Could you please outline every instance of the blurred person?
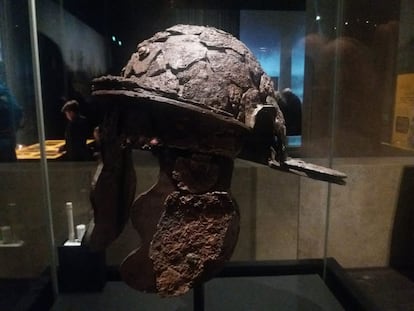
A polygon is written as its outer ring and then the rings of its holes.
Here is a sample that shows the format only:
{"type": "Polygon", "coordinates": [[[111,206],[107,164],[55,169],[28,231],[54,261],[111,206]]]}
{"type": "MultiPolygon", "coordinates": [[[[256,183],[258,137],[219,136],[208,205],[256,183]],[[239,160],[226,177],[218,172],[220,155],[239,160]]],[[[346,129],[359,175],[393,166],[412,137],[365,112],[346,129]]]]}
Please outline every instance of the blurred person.
{"type": "Polygon", "coordinates": [[[16,133],[18,129],[22,127],[23,123],[23,111],[21,107],[16,103],[15,99],[12,95],[7,87],[0,81],[0,162],[11,162],[17,160],[15,148],[16,148],[16,133]]]}
{"type": "Polygon", "coordinates": [[[290,88],[286,88],[279,92],[278,91],[277,97],[277,101],[280,108],[284,116],[286,125],[286,135],[288,136],[301,135],[302,129],[302,103],[299,97],[295,94],[293,92],[290,88]]]}
{"type": "Polygon", "coordinates": [[[59,150],[67,152],[66,153],[63,159],[71,161],[81,161],[90,160],[90,154],[89,150],[87,146],[87,139],[89,135],[89,126],[87,120],[84,116],[80,114],[79,105],[78,101],[74,100],[68,100],[63,106],[61,110],[65,115],[67,120],[68,120],[65,131],[65,145],[59,150]]]}
{"type": "Polygon", "coordinates": [[[93,131],[93,135],[94,141],[90,144],[89,148],[92,155],[92,158],[98,161],[99,163],[101,160],[101,141],[100,143],[101,137],[101,131],[99,126],[96,126],[93,131]]]}

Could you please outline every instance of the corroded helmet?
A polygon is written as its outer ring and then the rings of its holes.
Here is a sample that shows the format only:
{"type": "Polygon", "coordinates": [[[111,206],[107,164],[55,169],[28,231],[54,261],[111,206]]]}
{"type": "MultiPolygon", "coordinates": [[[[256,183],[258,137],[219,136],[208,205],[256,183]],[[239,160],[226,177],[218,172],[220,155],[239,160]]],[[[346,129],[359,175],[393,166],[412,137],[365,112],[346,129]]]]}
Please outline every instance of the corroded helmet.
{"type": "MultiPolygon", "coordinates": [[[[226,133],[234,138],[255,127],[257,115],[262,109],[272,116],[271,133],[278,138],[279,145],[284,145],[285,129],[283,116],[276,102],[272,80],[262,69],[255,57],[243,43],[228,33],[211,27],[182,25],[175,25],[138,44],[136,51],[122,71],[121,76],[106,76],[93,80],[93,95],[120,95],[137,102],[145,100],[178,108],[196,113],[192,116],[202,115],[201,119],[195,118],[198,124],[202,123],[204,128],[199,135],[204,136],[207,131],[217,131],[217,127],[223,128],[222,122],[231,133],[226,133]]],[[[215,139],[214,147],[208,142],[204,144],[186,141],[182,146],[178,139],[169,137],[166,142],[177,147],[189,148],[193,145],[194,149],[213,149],[214,152],[227,154],[229,150],[232,157],[240,151],[241,145],[222,147],[228,151],[222,150],[215,139]]],[[[194,135],[197,131],[192,123],[186,129],[190,128],[194,135]]],[[[283,153],[284,146],[280,146],[279,151],[283,153]]],[[[168,113],[167,109],[163,108],[163,114],[168,113]]],[[[218,131],[217,135],[228,136],[218,131]]],[[[171,124],[175,129],[177,124],[171,124]]],[[[140,123],[135,119],[134,124],[140,123]]]]}
{"type": "Polygon", "coordinates": [[[94,211],[94,219],[88,227],[83,243],[96,250],[103,249],[120,235],[128,218],[141,237],[141,245],[126,257],[121,265],[121,275],[127,284],[138,290],[156,292],[166,296],[184,294],[190,287],[213,276],[230,257],[236,244],[239,230],[239,215],[237,205],[230,193],[234,158],[248,149],[260,157],[244,157],[267,164],[272,146],[280,160],[284,160],[284,145],[285,129],[283,116],[277,104],[271,79],[264,73],[256,59],[244,44],[228,33],[211,27],[176,25],[140,43],[120,76],[105,76],[94,80],[92,93],[106,111],[101,130],[102,168],[96,175],[91,200],[94,211]],[[131,148],[142,148],[147,146],[153,149],[160,166],[159,180],[151,189],[135,198],[135,176],[131,148]]]}
{"type": "Polygon", "coordinates": [[[140,43],[120,76],[104,76],[93,81],[93,94],[105,108],[106,115],[102,125],[101,149],[103,166],[98,170],[91,195],[94,217],[82,242],[95,250],[103,249],[120,235],[128,218],[141,237],[140,246],[128,255],[121,264],[121,274],[126,283],[136,289],[171,296],[185,293],[193,286],[212,277],[230,257],[236,244],[239,230],[239,214],[237,205],[230,192],[234,158],[241,155],[245,158],[287,171],[293,166],[293,172],[304,172],[318,177],[326,171],[314,166],[309,169],[306,163],[286,159],[284,118],[277,103],[271,79],[264,73],[254,56],[241,42],[226,32],[211,27],[176,25],[140,43]],[[159,161],[160,170],[157,183],[149,190],[134,198],[136,186],[131,147],[140,148],[152,146],[159,161]],[[269,161],[271,149],[276,151],[277,161],[269,161]]]}

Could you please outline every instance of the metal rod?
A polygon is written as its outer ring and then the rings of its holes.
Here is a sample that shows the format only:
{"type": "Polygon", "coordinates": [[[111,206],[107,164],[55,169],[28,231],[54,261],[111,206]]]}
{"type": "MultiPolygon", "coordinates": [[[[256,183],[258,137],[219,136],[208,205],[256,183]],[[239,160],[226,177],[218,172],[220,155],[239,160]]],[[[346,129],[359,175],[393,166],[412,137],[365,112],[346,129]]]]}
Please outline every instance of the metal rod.
{"type": "Polygon", "coordinates": [[[204,311],[204,285],[202,284],[199,285],[194,287],[193,290],[193,310],[196,311],[204,311]]]}
{"type": "MultiPolygon", "coordinates": [[[[340,44],[336,44],[335,52],[334,71],[333,81],[332,108],[330,119],[330,135],[329,158],[329,167],[332,168],[333,164],[334,151],[335,143],[335,124],[334,124],[337,111],[338,85],[338,80],[340,61],[340,44]]],[[[328,248],[330,225],[331,199],[332,192],[332,188],[331,184],[328,184],[326,203],[325,232],[324,241],[325,239],[324,248],[324,260],[323,275],[323,279],[326,280],[327,268],[328,248]]],[[[337,3],[337,14],[336,18],[337,24],[337,28],[336,33],[338,38],[342,34],[343,16],[343,11],[344,5],[343,0],[339,0],[337,3]]]]}
{"type": "Polygon", "coordinates": [[[53,218],[51,201],[49,177],[45,147],[45,134],[43,112],[42,90],[41,83],[40,66],[38,40],[37,29],[36,9],[35,0],[28,0],[29,8],[30,32],[32,52],[33,74],[37,122],[38,136],[40,147],[41,159],[40,159],[42,182],[44,195],[43,196],[45,208],[46,207],[49,237],[50,241],[49,246],[51,265],[51,275],[54,294],[56,297],[58,293],[56,262],[57,264],[55,249],[55,241],[53,223],[53,218]]]}

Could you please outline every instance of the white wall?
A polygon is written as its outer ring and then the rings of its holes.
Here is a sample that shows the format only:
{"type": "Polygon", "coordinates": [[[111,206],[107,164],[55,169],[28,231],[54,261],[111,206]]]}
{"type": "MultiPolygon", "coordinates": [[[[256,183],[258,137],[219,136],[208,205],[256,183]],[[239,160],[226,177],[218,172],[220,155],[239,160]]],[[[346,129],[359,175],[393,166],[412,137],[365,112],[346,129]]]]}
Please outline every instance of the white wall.
{"type": "Polygon", "coordinates": [[[64,10],[57,4],[48,0],[37,1],[37,14],[38,30],[57,44],[60,48],[62,53],[63,59],[69,70],[75,72],[80,71],[88,73],[93,77],[98,76],[106,72],[108,66],[107,63],[109,49],[106,45],[107,40],[103,36],[74,16],[64,10]]]}

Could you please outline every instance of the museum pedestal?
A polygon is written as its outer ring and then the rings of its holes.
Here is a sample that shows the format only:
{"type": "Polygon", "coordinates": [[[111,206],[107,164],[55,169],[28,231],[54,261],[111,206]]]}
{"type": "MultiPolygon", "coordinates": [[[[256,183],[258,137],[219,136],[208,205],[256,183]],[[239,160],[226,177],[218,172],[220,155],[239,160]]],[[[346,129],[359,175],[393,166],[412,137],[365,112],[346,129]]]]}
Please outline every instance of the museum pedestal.
{"type": "Polygon", "coordinates": [[[86,247],[79,245],[68,245],[66,244],[58,247],[58,257],[59,261],[58,274],[58,283],[60,292],[85,292],[100,291],[104,288],[106,281],[106,265],[105,252],[91,252],[86,247]]]}

